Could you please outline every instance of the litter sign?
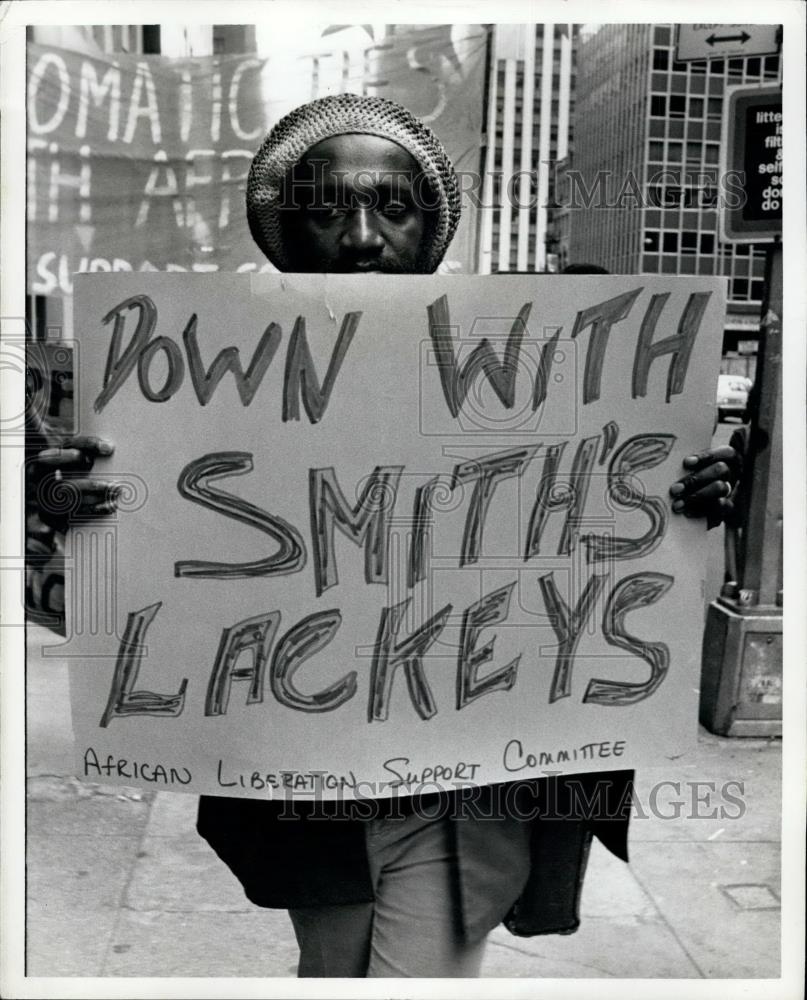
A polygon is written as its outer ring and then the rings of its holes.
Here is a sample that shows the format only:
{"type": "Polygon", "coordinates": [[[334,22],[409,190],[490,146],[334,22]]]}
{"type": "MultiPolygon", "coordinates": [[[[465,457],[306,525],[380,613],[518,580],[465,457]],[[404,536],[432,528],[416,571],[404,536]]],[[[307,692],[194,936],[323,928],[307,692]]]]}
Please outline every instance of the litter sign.
{"type": "Polygon", "coordinates": [[[738,199],[724,199],[720,215],[721,239],[729,241],[756,242],[771,241],[782,233],[783,198],[782,174],[783,162],[783,123],[781,86],[727,88],[724,109],[723,132],[724,139],[723,156],[724,176],[732,175],[742,179],[742,197],[738,199]]]}

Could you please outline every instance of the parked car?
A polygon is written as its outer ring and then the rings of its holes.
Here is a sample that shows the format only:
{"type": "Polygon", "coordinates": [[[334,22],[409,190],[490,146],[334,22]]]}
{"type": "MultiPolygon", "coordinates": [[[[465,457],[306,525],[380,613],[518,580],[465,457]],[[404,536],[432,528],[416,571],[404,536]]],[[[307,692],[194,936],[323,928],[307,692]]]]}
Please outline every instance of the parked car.
{"type": "Polygon", "coordinates": [[[723,421],[728,415],[743,417],[747,408],[748,397],[752,384],[751,380],[744,376],[728,374],[719,374],[716,401],[719,421],[723,421]]]}

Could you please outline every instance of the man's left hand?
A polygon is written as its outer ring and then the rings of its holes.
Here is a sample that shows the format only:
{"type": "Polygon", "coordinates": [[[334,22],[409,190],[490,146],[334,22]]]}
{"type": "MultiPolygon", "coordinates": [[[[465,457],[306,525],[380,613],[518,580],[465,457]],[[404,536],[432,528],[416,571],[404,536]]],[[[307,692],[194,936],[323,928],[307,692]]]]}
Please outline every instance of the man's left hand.
{"type": "Polygon", "coordinates": [[[734,509],[732,495],[739,476],[740,457],[733,447],[726,445],[687,457],[682,462],[688,473],[670,487],[673,512],[692,518],[706,517],[708,528],[715,527],[731,516],[734,509]]]}

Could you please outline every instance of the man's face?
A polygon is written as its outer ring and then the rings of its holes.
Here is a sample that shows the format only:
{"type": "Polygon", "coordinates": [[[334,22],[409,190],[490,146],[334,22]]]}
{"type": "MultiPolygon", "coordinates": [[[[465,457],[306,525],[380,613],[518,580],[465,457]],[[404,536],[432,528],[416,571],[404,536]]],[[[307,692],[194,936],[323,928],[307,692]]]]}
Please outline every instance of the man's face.
{"type": "Polygon", "coordinates": [[[409,153],[393,141],[370,135],[348,134],[329,138],[311,147],[295,167],[287,181],[282,199],[281,216],[285,250],[290,270],[304,272],[364,272],[411,273],[417,270],[418,257],[428,220],[428,212],[419,204],[429,189],[420,180],[418,164],[409,153]]]}

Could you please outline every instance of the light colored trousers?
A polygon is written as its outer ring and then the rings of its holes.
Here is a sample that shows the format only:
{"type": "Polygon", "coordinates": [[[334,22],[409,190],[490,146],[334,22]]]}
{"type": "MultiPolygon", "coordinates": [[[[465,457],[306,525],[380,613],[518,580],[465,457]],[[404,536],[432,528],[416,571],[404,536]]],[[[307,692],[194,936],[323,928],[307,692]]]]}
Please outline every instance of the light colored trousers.
{"type": "Polygon", "coordinates": [[[426,819],[413,814],[403,819],[375,819],[367,822],[367,847],[376,900],[365,903],[297,908],[289,911],[301,953],[298,971],[299,977],[478,977],[486,940],[465,943],[460,927],[456,859],[449,819],[426,819]]]}

